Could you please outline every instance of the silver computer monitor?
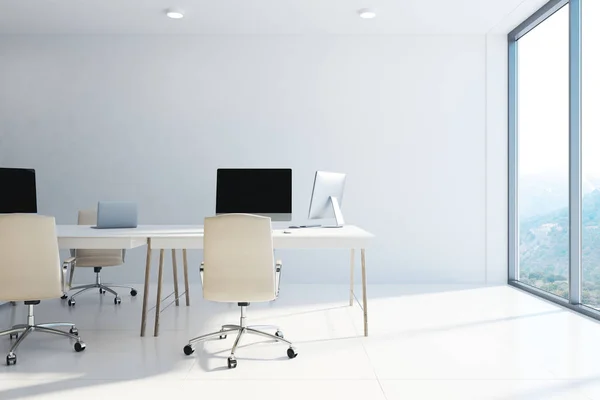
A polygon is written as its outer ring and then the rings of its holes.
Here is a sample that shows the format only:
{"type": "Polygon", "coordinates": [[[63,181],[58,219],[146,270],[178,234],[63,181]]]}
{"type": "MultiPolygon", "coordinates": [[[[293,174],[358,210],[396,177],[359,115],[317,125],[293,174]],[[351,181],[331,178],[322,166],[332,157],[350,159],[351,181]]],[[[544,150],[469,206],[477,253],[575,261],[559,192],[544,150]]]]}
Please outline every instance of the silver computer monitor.
{"type": "Polygon", "coordinates": [[[344,189],[346,178],[346,174],[333,172],[317,171],[315,176],[308,217],[310,219],[320,219],[335,218],[336,224],[332,227],[342,227],[344,224],[344,219],[341,210],[344,189]]]}

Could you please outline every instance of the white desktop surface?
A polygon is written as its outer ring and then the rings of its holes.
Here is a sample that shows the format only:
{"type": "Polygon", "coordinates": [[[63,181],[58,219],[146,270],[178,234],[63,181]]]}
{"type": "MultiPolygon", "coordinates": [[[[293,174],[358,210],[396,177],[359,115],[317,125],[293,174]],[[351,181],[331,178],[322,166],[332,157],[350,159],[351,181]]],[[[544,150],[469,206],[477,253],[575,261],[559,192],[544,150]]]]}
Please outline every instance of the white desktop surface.
{"type": "MultiPolygon", "coordinates": [[[[151,249],[203,249],[203,225],[140,225],[136,228],[104,229],[95,229],[88,225],[57,225],[57,235],[60,249],[75,249],[79,248],[94,249],[130,249],[146,245],[150,239],[151,249]]],[[[318,248],[329,249],[340,248],[344,249],[353,248],[366,248],[374,236],[368,232],[356,226],[348,225],[341,228],[317,228],[273,229],[273,240],[274,248],[280,249],[293,248],[299,249],[303,248],[307,249],[318,248]]]]}
{"type": "Polygon", "coordinates": [[[57,225],[56,229],[58,240],[59,248],[64,249],[130,249],[146,245],[149,238],[157,236],[192,234],[203,234],[203,225],[140,225],[136,228],[102,229],[96,229],[89,225],[57,225]]]}
{"type": "MultiPolygon", "coordinates": [[[[287,229],[273,229],[273,247],[277,249],[336,249],[367,248],[370,241],[374,236],[363,229],[353,226],[348,225],[341,228],[309,228],[287,229]]],[[[152,249],[203,249],[203,231],[185,233],[183,232],[176,234],[171,234],[166,231],[164,237],[157,233],[151,236],[149,242],[152,249]]]]}

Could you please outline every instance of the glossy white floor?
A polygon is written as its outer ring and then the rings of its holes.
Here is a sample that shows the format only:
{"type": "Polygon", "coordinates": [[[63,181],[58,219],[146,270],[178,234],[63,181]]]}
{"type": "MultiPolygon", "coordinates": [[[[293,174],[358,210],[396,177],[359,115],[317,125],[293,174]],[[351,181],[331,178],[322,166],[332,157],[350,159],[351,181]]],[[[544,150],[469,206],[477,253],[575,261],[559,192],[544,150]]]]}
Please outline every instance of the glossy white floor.
{"type": "MultiPolygon", "coordinates": [[[[0,399],[113,399],[164,398],[172,394],[223,400],[245,398],[324,399],[600,399],[600,324],[508,287],[422,286],[369,286],[370,338],[362,337],[361,306],[348,307],[347,287],[318,285],[289,285],[282,287],[281,298],[272,304],[252,305],[249,309],[249,322],[254,324],[279,323],[287,338],[294,340],[300,356],[290,361],[285,354],[286,346],[270,343],[247,346],[247,340],[238,351],[238,368],[233,370],[226,369],[226,360],[233,338],[198,346],[192,357],[183,355],[182,348],[190,337],[217,329],[223,322],[236,323],[238,316],[237,307],[202,301],[200,287],[193,287],[190,307],[172,305],[163,310],[160,337],[139,338],[139,316],[142,299],[123,295],[123,304],[114,306],[112,297],[92,293],[79,297],[76,308],[69,308],[59,300],[45,302],[36,308],[37,322],[68,320],[75,322],[88,347],[84,353],[75,353],[67,339],[39,334],[30,336],[18,351],[18,364],[10,367],[0,365],[0,399]]],[[[0,307],[0,328],[24,321],[25,307],[0,307]]],[[[0,341],[2,361],[11,341],[4,336],[0,341]]]]}

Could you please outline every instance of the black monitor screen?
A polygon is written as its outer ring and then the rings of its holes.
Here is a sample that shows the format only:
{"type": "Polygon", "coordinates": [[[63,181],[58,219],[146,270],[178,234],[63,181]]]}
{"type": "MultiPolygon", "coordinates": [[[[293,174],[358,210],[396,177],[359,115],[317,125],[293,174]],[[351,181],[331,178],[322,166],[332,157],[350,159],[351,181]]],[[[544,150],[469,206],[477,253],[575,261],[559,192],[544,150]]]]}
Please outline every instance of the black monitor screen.
{"type": "Polygon", "coordinates": [[[36,187],[35,170],[31,169],[0,168],[0,214],[7,213],[37,213],[37,204],[36,187]]]}
{"type": "Polygon", "coordinates": [[[292,169],[217,169],[216,201],[216,214],[237,213],[263,214],[292,214],[292,169]]]}

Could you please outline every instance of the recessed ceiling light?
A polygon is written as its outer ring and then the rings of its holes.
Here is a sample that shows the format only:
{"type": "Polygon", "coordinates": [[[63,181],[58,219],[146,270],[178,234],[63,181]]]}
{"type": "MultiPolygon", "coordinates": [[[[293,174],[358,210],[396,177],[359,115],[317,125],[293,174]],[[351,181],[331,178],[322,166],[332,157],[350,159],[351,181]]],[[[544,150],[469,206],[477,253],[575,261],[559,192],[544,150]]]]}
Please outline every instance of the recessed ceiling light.
{"type": "Polygon", "coordinates": [[[362,8],[357,11],[360,17],[364,19],[371,19],[376,17],[376,13],[374,9],[364,8],[362,8]]]}
{"type": "Polygon", "coordinates": [[[176,9],[168,9],[167,11],[166,9],[166,14],[169,18],[176,19],[181,19],[184,17],[184,13],[182,10],[176,9]]]}

